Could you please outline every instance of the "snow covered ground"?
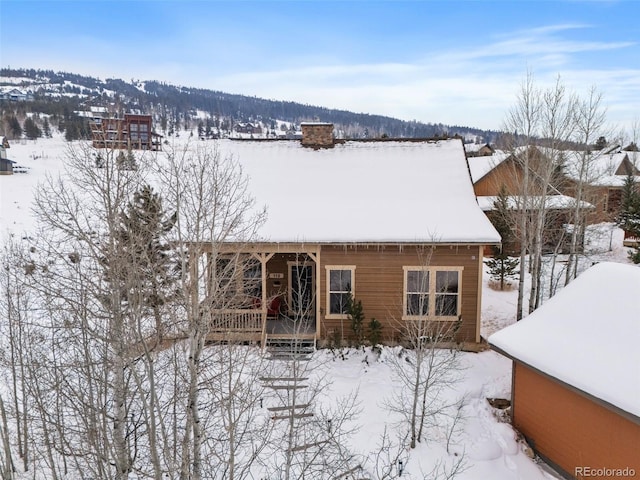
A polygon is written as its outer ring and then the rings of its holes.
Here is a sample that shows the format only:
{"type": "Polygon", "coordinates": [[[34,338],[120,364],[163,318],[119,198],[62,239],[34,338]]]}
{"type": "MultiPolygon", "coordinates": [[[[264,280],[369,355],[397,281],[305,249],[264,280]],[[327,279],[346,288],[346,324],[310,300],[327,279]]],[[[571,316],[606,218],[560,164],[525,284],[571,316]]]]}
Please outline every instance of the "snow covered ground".
{"type": "MultiPolygon", "coordinates": [[[[466,480],[490,479],[495,480],[525,479],[530,480],[555,478],[548,470],[525,454],[525,445],[519,442],[517,434],[505,420],[504,413],[491,407],[486,398],[510,398],[511,362],[491,350],[478,353],[462,353],[461,379],[452,390],[444,392],[448,399],[457,400],[464,398],[463,417],[460,431],[454,437],[452,447],[447,454],[445,433],[437,427],[429,429],[428,440],[403,456],[404,478],[421,478],[432,469],[435,462],[450,463],[463,454],[466,469],[455,478],[466,480]]],[[[350,441],[353,450],[363,456],[365,465],[370,464],[385,427],[393,424],[394,419],[384,407],[383,402],[397,382],[388,358],[399,353],[391,348],[384,348],[380,356],[368,349],[362,350],[350,349],[339,352],[324,350],[316,353],[313,361],[326,366],[327,376],[332,379],[331,388],[326,392],[325,401],[357,391],[360,414],[357,421],[359,428],[350,441]]],[[[35,142],[12,142],[7,157],[28,168],[28,173],[0,176],[0,241],[10,234],[19,238],[33,231],[34,221],[30,211],[33,188],[45,175],[58,173],[63,168],[66,145],[63,139],[58,137],[51,139],[41,139],[35,142]]],[[[483,338],[515,321],[517,289],[500,292],[489,287],[490,280],[485,276],[482,301],[482,333],[483,338]]],[[[622,235],[619,229],[604,225],[593,229],[589,242],[589,256],[584,266],[592,262],[606,260],[628,263],[626,249],[622,247],[622,235]]]]}

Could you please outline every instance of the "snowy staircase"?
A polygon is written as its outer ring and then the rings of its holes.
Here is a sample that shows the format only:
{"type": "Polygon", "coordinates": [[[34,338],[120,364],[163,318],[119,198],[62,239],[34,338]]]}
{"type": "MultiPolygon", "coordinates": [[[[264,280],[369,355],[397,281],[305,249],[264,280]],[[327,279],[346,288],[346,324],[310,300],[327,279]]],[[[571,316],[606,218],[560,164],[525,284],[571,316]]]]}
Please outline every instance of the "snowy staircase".
{"type": "Polygon", "coordinates": [[[263,347],[268,354],[268,358],[272,360],[296,360],[309,361],[316,348],[316,339],[279,338],[266,336],[263,347]]]}

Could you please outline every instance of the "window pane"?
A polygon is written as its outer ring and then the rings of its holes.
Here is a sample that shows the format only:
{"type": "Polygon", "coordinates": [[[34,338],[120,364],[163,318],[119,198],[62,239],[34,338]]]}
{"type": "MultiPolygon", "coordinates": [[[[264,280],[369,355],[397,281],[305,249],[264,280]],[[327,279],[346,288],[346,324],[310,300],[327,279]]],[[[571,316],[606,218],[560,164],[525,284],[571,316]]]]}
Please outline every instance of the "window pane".
{"type": "Polygon", "coordinates": [[[436,274],[436,293],[458,293],[458,271],[437,271],[436,274]]]}
{"type": "Polygon", "coordinates": [[[346,293],[330,293],[330,314],[344,314],[348,313],[348,307],[350,296],[350,294],[346,293]]]}
{"type": "Polygon", "coordinates": [[[407,271],[407,292],[420,293],[428,293],[429,289],[429,271],[407,271]]]}
{"type": "Polygon", "coordinates": [[[245,267],[243,281],[245,294],[252,297],[261,298],[262,294],[262,285],[261,264],[258,262],[252,262],[245,267]]]}
{"type": "Polygon", "coordinates": [[[436,316],[453,316],[457,315],[457,310],[458,294],[437,294],[436,297],[436,316]]]}
{"type": "Polygon", "coordinates": [[[332,292],[351,292],[351,270],[330,270],[330,283],[329,290],[332,292]]]}
{"type": "Polygon", "coordinates": [[[428,315],[429,311],[429,298],[427,294],[407,294],[407,314],[410,315],[422,315],[420,316],[428,315]]]}

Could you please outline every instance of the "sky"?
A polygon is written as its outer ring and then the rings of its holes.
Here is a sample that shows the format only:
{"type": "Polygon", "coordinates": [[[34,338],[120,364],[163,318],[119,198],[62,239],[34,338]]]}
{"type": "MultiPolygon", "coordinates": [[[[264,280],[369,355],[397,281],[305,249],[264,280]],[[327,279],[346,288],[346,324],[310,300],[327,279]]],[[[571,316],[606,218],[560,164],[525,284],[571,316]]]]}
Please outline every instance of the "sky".
{"type": "Polygon", "coordinates": [[[0,0],[0,65],[71,72],[97,77],[163,81],[174,84],[395,117],[399,119],[500,130],[528,71],[542,89],[553,84],[559,76],[568,90],[584,96],[593,87],[603,94],[610,124],[630,131],[640,118],[640,0],[473,1],[395,0],[326,1],[322,0],[256,1],[197,0],[193,1],[111,0],[58,1],[0,0]]]}

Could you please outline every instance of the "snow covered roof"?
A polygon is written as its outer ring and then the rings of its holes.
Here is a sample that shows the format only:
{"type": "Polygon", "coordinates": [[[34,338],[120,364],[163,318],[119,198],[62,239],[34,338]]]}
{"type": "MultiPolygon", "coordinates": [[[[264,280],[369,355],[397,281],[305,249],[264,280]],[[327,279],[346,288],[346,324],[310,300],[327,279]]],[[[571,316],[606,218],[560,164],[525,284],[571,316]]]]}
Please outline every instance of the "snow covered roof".
{"type": "Polygon", "coordinates": [[[488,156],[473,157],[469,158],[469,167],[471,174],[472,181],[474,184],[485,176],[497,166],[509,157],[509,154],[505,153],[501,153],[488,156]]]}
{"type": "MultiPolygon", "coordinates": [[[[460,140],[424,141],[391,141],[369,142],[346,141],[331,148],[318,150],[302,147],[299,140],[254,141],[222,139],[210,144],[222,155],[232,155],[242,165],[243,173],[249,176],[249,193],[256,199],[256,208],[267,207],[268,218],[259,233],[264,241],[279,242],[406,243],[423,242],[492,244],[500,242],[500,237],[477,204],[460,140]]],[[[49,173],[63,172],[67,144],[61,136],[53,139],[39,139],[37,143],[17,144],[11,156],[21,164],[31,166],[30,174],[9,180],[4,177],[1,188],[3,198],[13,198],[13,202],[0,202],[0,223],[14,231],[28,231],[34,228],[34,221],[29,211],[35,185],[49,173]]]]}
{"type": "Polygon", "coordinates": [[[489,343],[509,356],[586,393],[640,418],[640,320],[640,267],[615,263],[600,263],[586,271],[541,307],[526,318],[490,336],[489,343]]]}
{"type": "MultiPolygon", "coordinates": [[[[549,209],[564,209],[575,208],[576,202],[575,198],[564,195],[547,195],[544,199],[545,206],[549,209]]],[[[484,211],[489,211],[494,210],[495,201],[499,198],[496,196],[477,196],[479,207],[484,211]]],[[[507,205],[509,209],[520,209],[523,202],[519,196],[509,196],[507,199],[507,205]]],[[[531,209],[536,209],[543,204],[542,197],[529,195],[528,200],[531,209]]],[[[589,208],[595,208],[594,205],[581,200],[580,204],[582,209],[589,208]]]]}
{"type": "Polygon", "coordinates": [[[367,142],[347,141],[326,149],[305,148],[297,141],[242,141],[220,140],[219,151],[232,154],[239,160],[250,179],[249,189],[259,205],[267,205],[269,218],[260,233],[266,241],[281,242],[301,241],[314,242],[373,242],[500,243],[500,237],[479,207],[474,194],[461,141],[452,139],[439,141],[391,141],[367,142]]]}
{"type": "Polygon", "coordinates": [[[564,171],[566,176],[571,179],[576,181],[580,180],[582,168],[582,178],[592,185],[596,186],[620,186],[623,184],[625,175],[619,173],[620,168],[625,160],[629,158],[628,152],[612,153],[595,152],[587,156],[582,152],[572,152],[564,152],[564,171]]]}

